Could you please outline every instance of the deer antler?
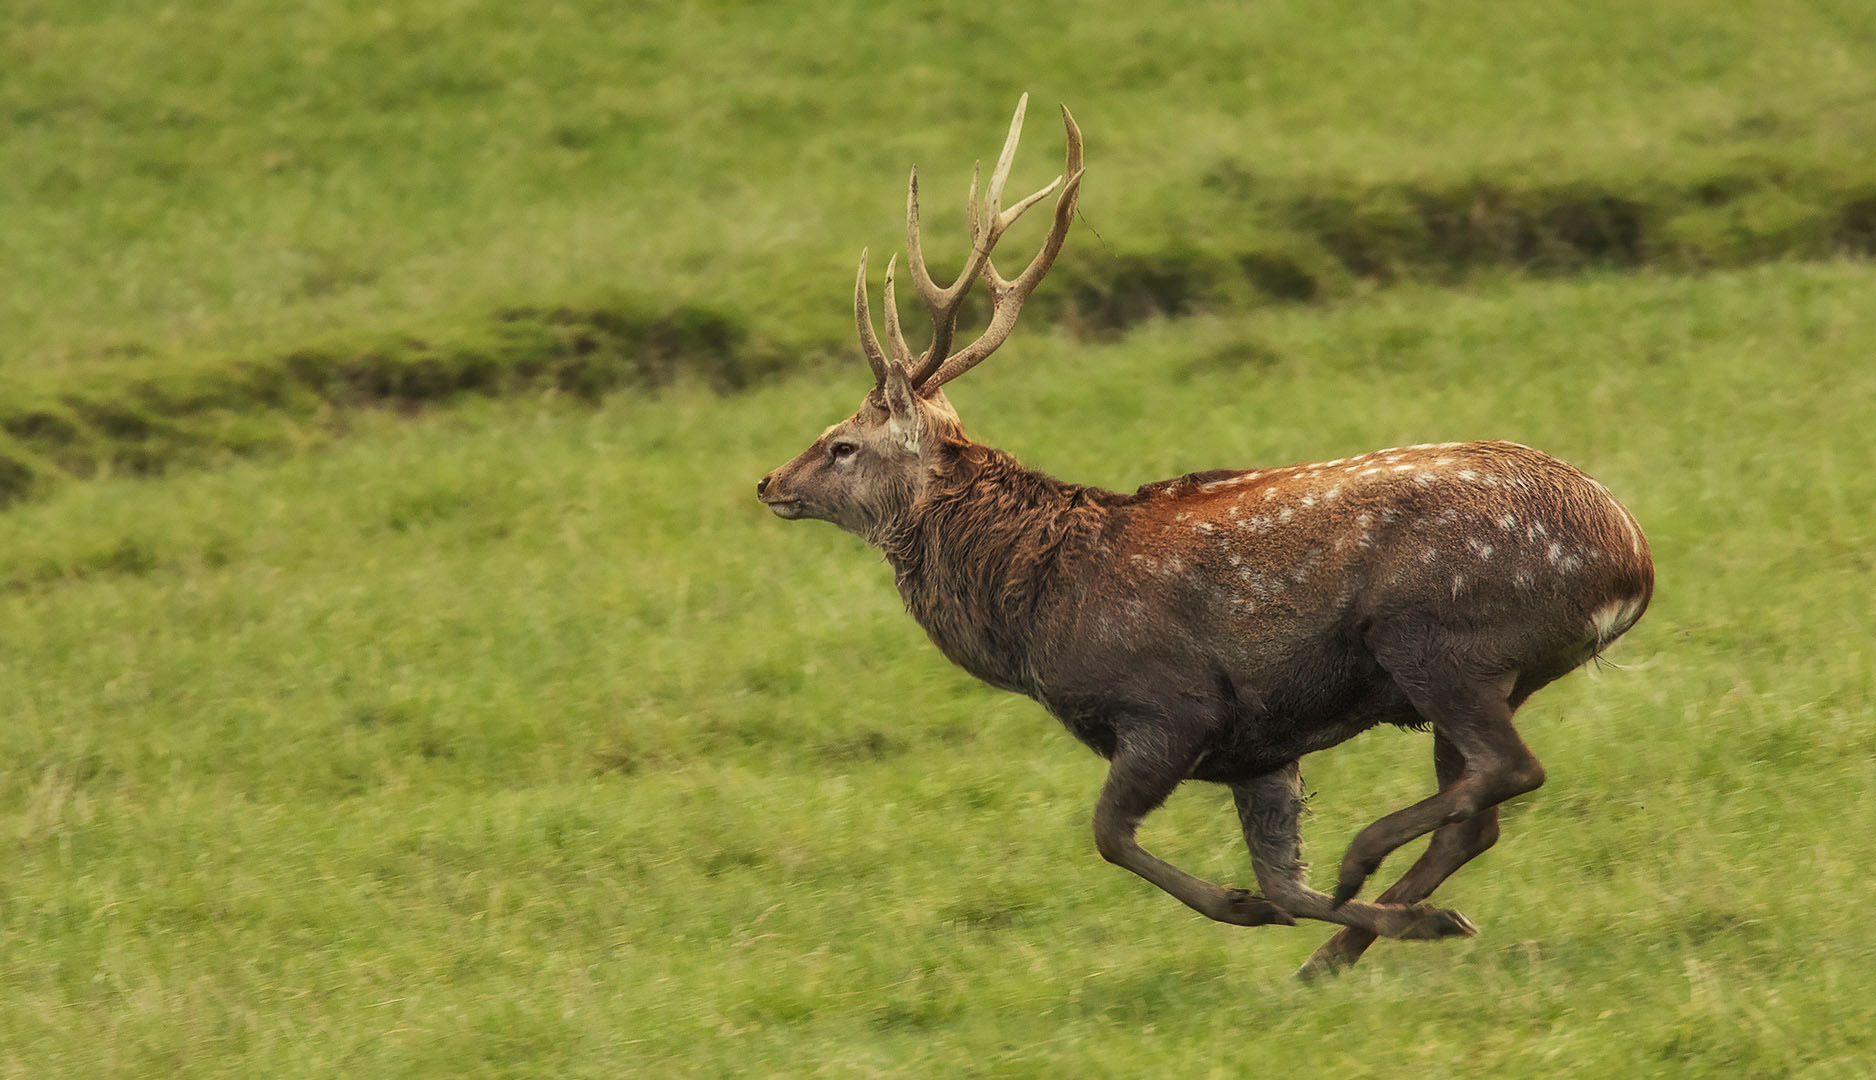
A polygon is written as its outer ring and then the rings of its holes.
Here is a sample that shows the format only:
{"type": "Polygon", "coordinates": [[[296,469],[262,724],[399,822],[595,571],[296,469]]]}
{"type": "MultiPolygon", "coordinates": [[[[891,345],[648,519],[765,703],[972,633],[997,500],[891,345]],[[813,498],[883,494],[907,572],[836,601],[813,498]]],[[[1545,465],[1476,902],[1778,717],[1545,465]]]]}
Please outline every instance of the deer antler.
{"type": "MultiPolygon", "coordinates": [[[[885,287],[887,329],[893,359],[913,366],[911,381],[915,387],[934,389],[964,373],[995,351],[1009,336],[1022,305],[1051,266],[1065,240],[1074,211],[1083,172],[1081,134],[1066,106],[1061,109],[1067,137],[1065,173],[1008,209],[1001,208],[1002,193],[1020,137],[1028,96],[1024,93],[1015,111],[1010,129],[981,204],[978,197],[981,168],[974,170],[967,209],[972,250],[956,280],[942,288],[932,279],[923,257],[919,225],[917,168],[912,169],[907,200],[907,255],[913,280],[932,318],[934,339],[915,364],[899,328],[893,293],[893,273],[889,263],[885,287]],[[1025,211],[1061,186],[1051,230],[1026,268],[1014,280],[1003,279],[989,259],[1000,237],[1025,211]],[[957,313],[973,282],[981,275],[991,295],[994,315],[982,336],[955,354],[948,352],[955,329],[957,313]]],[[[863,251],[856,291],[856,316],[863,345],[879,386],[884,384],[887,358],[873,332],[865,292],[865,255],[863,251]]]]}

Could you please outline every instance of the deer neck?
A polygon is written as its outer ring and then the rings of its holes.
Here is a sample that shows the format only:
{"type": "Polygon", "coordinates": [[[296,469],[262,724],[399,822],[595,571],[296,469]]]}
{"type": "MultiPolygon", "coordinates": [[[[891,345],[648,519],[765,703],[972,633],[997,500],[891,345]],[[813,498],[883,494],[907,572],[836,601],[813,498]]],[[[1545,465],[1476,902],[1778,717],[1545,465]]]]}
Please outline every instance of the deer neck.
{"type": "Polygon", "coordinates": [[[1008,454],[973,443],[944,448],[927,475],[921,491],[905,512],[883,529],[877,541],[894,569],[897,586],[909,612],[948,657],[975,676],[1001,688],[1023,692],[1035,690],[1031,658],[1044,637],[1047,613],[1070,563],[1090,546],[1107,522],[1111,495],[1099,489],[1069,484],[1024,467],[1008,454]]]}

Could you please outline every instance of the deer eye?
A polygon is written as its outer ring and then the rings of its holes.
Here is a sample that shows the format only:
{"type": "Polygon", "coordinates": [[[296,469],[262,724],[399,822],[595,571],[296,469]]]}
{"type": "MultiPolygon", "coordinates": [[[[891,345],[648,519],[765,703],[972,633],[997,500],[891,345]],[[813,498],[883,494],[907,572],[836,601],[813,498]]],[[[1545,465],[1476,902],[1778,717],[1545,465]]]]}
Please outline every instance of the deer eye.
{"type": "Polygon", "coordinates": [[[849,458],[856,453],[858,448],[856,444],[849,442],[842,441],[831,444],[828,449],[830,459],[837,462],[849,458]]]}

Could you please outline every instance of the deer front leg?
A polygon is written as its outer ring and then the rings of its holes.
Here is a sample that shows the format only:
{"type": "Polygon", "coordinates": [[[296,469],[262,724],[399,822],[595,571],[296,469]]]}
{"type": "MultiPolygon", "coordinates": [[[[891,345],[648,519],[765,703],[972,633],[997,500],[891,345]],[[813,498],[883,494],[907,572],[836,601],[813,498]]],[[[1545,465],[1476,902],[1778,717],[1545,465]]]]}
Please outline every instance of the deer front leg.
{"type": "Polygon", "coordinates": [[[1473,936],[1477,929],[1459,912],[1415,905],[1350,901],[1338,905],[1330,896],[1308,887],[1301,858],[1300,823],[1302,789],[1299,765],[1295,762],[1244,783],[1231,785],[1259,887],[1290,915],[1344,924],[1371,935],[1408,939],[1432,939],[1453,936],[1473,936]]]}
{"type": "Polygon", "coordinates": [[[1150,854],[1134,839],[1137,828],[1144,816],[1161,805],[1187,774],[1195,755],[1178,755],[1149,752],[1123,745],[1115,754],[1093,817],[1096,845],[1103,858],[1142,877],[1196,911],[1216,921],[1243,926],[1273,924],[1294,925],[1294,920],[1283,909],[1245,890],[1224,887],[1199,879],[1150,854]]]}

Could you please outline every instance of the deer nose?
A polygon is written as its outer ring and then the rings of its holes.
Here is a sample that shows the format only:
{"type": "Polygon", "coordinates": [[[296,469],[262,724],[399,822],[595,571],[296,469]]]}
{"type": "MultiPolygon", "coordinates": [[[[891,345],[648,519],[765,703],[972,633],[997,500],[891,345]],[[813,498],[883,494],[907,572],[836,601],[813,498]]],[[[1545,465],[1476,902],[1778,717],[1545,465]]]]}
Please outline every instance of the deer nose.
{"type": "Polygon", "coordinates": [[[772,475],[765,476],[759,480],[756,486],[759,497],[766,493],[766,490],[770,484],[772,479],[772,475]]]}

